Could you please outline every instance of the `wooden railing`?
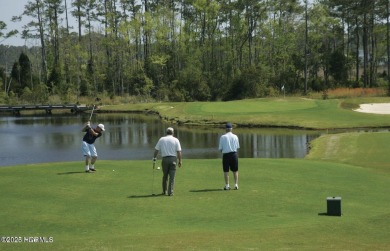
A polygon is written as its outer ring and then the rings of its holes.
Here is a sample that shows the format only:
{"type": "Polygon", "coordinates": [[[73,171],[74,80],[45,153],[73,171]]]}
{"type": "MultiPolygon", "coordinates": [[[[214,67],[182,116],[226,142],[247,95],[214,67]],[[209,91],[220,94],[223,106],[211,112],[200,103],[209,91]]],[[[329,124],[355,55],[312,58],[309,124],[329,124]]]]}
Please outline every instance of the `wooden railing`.
{"type": "Polygon", "coordinates": [[[53,109],[54,110],[70,110],[71,113],[78,113],[83,111],[92,110],[92,106],[83,105],[70,104],[66,105],[20,105],[0,106],[0,112],[4,111],[5,112],[11,112],[16,115],[20,115],[21,110],[22,111],[35,110],[45,110],[47,114],[51,114],[53,109]]]}

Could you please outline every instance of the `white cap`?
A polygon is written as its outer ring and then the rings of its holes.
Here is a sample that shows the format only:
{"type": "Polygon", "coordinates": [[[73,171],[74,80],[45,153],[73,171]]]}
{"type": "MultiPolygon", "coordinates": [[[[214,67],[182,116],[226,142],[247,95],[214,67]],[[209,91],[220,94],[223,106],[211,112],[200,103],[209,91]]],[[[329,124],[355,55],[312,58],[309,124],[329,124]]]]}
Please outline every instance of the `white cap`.
{"type": "Polygon", "coordinates": [[[103,124],[98,124],[98,127],[103,131],[105,131],[104,126],[103,124]]]}
{"type": "Polygon", "coordinates": [[[174,129],[172,127],[168,127],[166,131],[168,133],[173,133],[174,131],[174,129]]]}

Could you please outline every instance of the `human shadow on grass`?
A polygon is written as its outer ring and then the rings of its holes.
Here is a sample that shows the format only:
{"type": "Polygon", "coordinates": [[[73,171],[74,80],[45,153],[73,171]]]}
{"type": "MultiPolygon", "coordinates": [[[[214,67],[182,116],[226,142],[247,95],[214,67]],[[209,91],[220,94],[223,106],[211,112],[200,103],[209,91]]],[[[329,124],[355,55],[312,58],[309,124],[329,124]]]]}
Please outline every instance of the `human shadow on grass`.
{"type": "Polygon", "coordinates": [[[190,190],[190,192],[212,192],[221,191],[225,191],[222,189],[202,189],[200,190],[190,190]]]}
{"type": "Polygon", "coordinates": [[[140,198],[150,198],[164,196],[163,194],[148,194],[146,195],[132,195],[127,197],[131,199],[140,198]]]}
{"type": "Polygon", "coordinates": [[[326,212],[322,212],[324,213],[318,213],[318,216],[328,216],[333,217],[335,216],[338,217],[342,215],[335,215],[329,214],[326,212]]]}
{"type": "Polygon", "coordinates": [[[79,171],[77,172],[71,172],[57,173],[57,175],[65,175],[74,174],[78,174],[85,173],[85,171],[79,171]]]}

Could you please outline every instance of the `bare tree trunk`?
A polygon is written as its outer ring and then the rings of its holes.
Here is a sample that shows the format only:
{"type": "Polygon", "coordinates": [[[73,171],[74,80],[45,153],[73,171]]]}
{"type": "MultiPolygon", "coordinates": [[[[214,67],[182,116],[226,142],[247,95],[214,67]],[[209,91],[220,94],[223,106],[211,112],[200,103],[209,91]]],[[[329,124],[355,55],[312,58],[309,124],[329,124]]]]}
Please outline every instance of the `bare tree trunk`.
{"type": "Polygon", "coordinates": [[[78,16],[77,14],[78,22],[78,39],[80,43],[81,41],[82,31],[82,27],[81,12],[81,5],[79,4],[78,3],[77,8],[78,16]]]}
{"type": "MultiPolygon", "coordinates": [[[[69,60],[69,44],[70,43],[67,42],[63,43],[64,47],[64,62],[65,80],[68,85],[70,83],[70,79],[69,60]]],[[[65,10],[66,27],[65,34],[65,41],[66,39],[66,42],[69,37],[69,28],[68,11],[67,0],[64,0],[65,10]]]]}
{"type": "MultiPolygon", "coordinates": [[[[308,55],[308,17],[307,10],[308,4],[307,0],[305,2],[305,38],[304,55],[305,64],[304,73],[304,95],[307,95],[307,79],[308,57],[307,59],[308,55]]],[[[325,88],[326,90],[326,87],[325,88]]]]}
{"type": "Polygon", "coordinates": [[[66,28],[67,34],[69,34],[69,26],[68,13],[67,0],[64,0],[65,12],[66,28]]]}
{"type": "Polygon", "coordinates": [[[356,15],[355,19],[356,23],[356,32],[355,36],[356,42],[356,75],[356,83],[358,86],[359,82],[359,70],[360,64],[359,49],[360,45],[359,30],[358,18],[356,15]]]}
{"type": "Polygon", "coordinates": [[[389,95],[390,93],[390,17],[389,19],[390,13],[390,1],[387,1],[387,36],[386,41],[387,39],[387,78],[389,89],[389,95]]]}
{"type": "Polygon", "coordinates": [[[40,4],[40,0],[36,0],[37,10],[37,14],[39,29],[40,38],[41,46],[41,51],[42,61],[41,65],[42,69],[43,81],[46,85],[47,83],[47,70],[46,53],[46,49],[44,35],[44,26],[43,21],[42,12],[40,4]]]}
{"type": "Polygon", "coordinates": [[[59,33],[58,16],[58,10],[57,5],[54,9],[54,64],[56,67],[59,63],[60,54],[59,53],[60,50],[59,45],[59,33]]]}
{"type": "Polygon", "coordinates": [[[364,86],[365,88],[368,87],[368,70],[367,72],[368,64],[368,38],[369,34],[368,33],[367,14],[365,12],[363,15],[363,68],[364,86]]]}
{"type": "MultiPolygon", "coordinates": [[[[147,30],[144,31],[144,36],[143,40],[144,44],[144,65],[146,69],[147,72],[149,67],[148,67],[149,49],[149,31],[147,30]]],[[[149,5],[148,0],[144,0],[144,7],[145,13],[148,13],[149,11],[149,5]]],[[[144,23],[144,27],[147,27],[147,21],[145,18],[144,23]]]]}
{"type": "MultiPolygon", "coordinates": [[[[78,65],[77,70],[78,68],[77,77],[77,103],[79,100],[79,98],[81,90],[81,57],[80,52],[77,56],[77,63],[78,65]]],[[[81,12],[81,3],[79,3],[77,4],[77,8],[78,16],[77,14],[78,22],[78,43],[80,47],[79,49],[81,50],[82,31],[82,27],[81,12]]]]}
{"type": "Polygon", "coordinates": [[[376,43],[376,37],[374,34],[374,14],[372,10],[371,17],[370,33],[371,35],[371,46],[370,63],[369,87],[373,87],[376,82],[377,68],[376,43]]]}
{"type": "MultiPolygon", "coordinates": [[[[347,27],[347,36],[346,51],[346,55],[349,60],[350,46],[350,39],[351,35],[350,30],[350,26],[348,22],[347,27]]],[[[348,80],[351,80],[351,70],[352,69],[348,68],[348,80]]]]}

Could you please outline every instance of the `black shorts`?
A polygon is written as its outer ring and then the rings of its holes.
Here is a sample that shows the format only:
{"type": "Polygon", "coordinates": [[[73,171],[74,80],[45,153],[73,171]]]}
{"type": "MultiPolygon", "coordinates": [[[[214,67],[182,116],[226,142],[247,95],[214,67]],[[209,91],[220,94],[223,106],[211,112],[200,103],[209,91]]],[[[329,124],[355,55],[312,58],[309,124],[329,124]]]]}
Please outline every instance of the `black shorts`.
{"type": "Polygon", "coordinates": [[[238,156],[237,152],[229,152],[231,153],[227,153],[223,154],[223,160],[222,158],[223,166],[223,171],[225,172],[229,172],[229,167],[232,172],[237,172],[238,170],[238,156]]]}

